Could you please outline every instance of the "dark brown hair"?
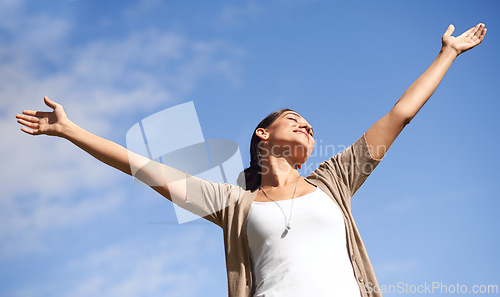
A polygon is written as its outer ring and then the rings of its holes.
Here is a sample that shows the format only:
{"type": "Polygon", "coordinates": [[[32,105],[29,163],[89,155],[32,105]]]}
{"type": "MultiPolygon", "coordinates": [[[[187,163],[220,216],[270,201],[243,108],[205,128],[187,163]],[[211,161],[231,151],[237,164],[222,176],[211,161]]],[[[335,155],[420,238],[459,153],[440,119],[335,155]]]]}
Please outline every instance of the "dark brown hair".
{"type": "Polygon", "coordinates": [[[261,181],[261,170],[259,154],[258,155],[260,139],[255,133],[257,129],[262,128],[266,128],[270,126],[277,118],[285,112],[294,110],[286,108],[275,111],[262,120],[257,126],[254,130],[252,136],[250,146],[250,166],[243,171],[240,175],[238,179],[238,184],[243,187],[247,190],[253,191],[259,188],[261,181]],[[242,181],[244,176],[244,186],[242,181]]]}

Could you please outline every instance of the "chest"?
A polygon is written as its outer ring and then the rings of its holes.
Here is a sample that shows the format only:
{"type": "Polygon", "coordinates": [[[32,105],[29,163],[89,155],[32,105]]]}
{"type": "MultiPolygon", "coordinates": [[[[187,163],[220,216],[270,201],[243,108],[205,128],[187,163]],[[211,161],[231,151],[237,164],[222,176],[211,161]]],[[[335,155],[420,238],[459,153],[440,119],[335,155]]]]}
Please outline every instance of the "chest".
{"type": "MultiPolygon", "coordinates": [[[[287,200],[291,199],[292,195],[294,192],[294,185],[289,185],[278,190],[265,190],[271,198],[278,201],[287,200]]],[[[297,187],[294,198],[299,197],[307,195],[312,193],[316,190],[316,186],[310,184],[310,183],[300,180],[297,187]]],[[[259,202],[267,202],[272,201],[264,195],[263,191],[258,191],[255,197],[254,201],[259,202]]]]}
{"type": "Polygon", "coordinates": [[[344,218],[339,207],[331,198],[318,188],[313,192],[309,194],[289,200],[278,201],[274,202],[264,202],[254,201],[251,206],[247,223],[247,234],[252,245],[256,247],[268,244],[286,243],[286,241],[301,241],[305,240],[319,242],[325,238],[338,238],[345,239],[345,227],[344,218]],[[291,229],[284,233],[289,222],[291,229]]]}

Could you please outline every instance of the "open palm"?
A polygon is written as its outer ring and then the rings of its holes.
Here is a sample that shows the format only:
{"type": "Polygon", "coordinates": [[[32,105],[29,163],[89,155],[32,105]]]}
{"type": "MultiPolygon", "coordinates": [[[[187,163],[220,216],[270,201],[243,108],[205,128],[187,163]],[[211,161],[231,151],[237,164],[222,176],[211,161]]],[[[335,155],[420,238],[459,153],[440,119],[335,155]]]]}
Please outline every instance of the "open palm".
{"type": "Polygon", "coordinates": [[[479,24],[471,28],[459,36],[455,37],[451,36],[455,28],[451,23],[448,28],[444,34],[442,38],[442,43],[443,47],[449,47],[455,50],[458,55],[478,45],[483,40],[487,30],[483,23],[479,23],[479,24]]]}
{"type": "Polygon", "coordinates": [[[27,110],[23,110],[22,114],[16,114],[17,122],[25,126],[20,128],[22,131],[31,135],[38,135],[43,134],[55,136],[61,136],[64,122],[68,121],[66,114],[62,106],[49,99],[48,97],[44,97],[44,101],[47,106],[54,110],[50,112],[27,110]]]}

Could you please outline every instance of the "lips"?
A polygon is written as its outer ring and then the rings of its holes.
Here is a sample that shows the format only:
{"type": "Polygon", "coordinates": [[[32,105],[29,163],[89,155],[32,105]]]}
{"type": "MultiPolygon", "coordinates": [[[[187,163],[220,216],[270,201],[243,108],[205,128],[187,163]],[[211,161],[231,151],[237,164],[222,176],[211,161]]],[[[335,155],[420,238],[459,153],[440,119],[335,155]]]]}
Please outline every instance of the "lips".
{"type": "Polygon", "coordinates": [[[305,135],[308,140],[309,140],[309,136],[306,132],[298,130],[293,132],[304,134],[302,135],[305,135]]]}

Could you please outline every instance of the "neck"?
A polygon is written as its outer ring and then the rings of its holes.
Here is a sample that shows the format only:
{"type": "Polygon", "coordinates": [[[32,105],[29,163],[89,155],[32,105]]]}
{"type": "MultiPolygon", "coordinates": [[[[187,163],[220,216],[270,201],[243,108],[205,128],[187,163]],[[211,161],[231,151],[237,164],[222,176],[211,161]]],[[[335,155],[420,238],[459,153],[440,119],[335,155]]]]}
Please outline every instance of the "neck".
{"type": "Polygon", "coordinates": [[[284,186],[290,183],[295,184],[299,175],[297,167],[292,165],[293,164],[284,158],[269,156],[269,158],[262,160],[262,166],[261,185],[262,187],[266,186],[275,187],[284,186]]]}

